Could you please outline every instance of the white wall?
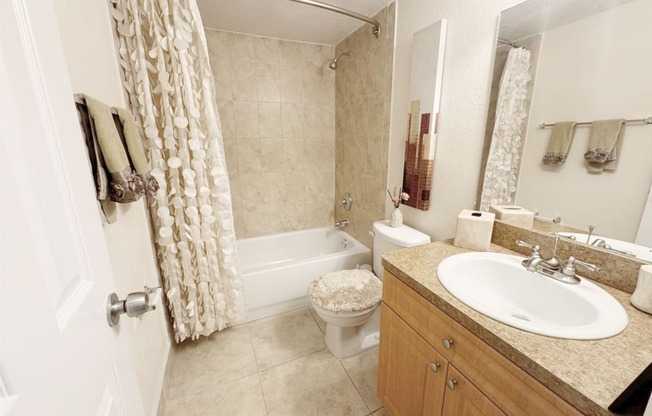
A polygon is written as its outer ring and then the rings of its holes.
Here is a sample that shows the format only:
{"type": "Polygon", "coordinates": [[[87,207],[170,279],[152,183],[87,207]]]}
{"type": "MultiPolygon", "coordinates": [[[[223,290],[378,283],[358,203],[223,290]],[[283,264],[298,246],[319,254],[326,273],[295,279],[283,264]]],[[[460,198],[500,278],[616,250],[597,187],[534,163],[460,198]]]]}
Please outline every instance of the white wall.
{"type": "MultiPolygon", "coordinates": [[[[86,93],[110,105],[126,107],[115,52],[108,2],[104,1],[72,0],[55,0],[56,13],[71,83],[75,93],[86,93]]],[[[118,220],[113,224],[103,226],[109,251],[119,297],[124,298],[128,292],[143,291],[143,285],[158,286],[158,273],[152,246],[148,220],[146,216],[144,199],[130,204],[118,204],[118,220]]],[[[152,415],[157,411],[160,389],[171,342],[166,322],[165,309],[159,306],[157,310],[136,318],[123,317],[118,327],[126,344],[131,349],[137,371],[143,404],[147,414],[152,415]]]]}
{"type": "Polygon", "coordinates": [[[587,149],[590,128],[578,127],[565,165],[552,167],[541,164],[541,158],[545,152],[551,129],[538,129],[536,124],[570,120],[580,121],[619,118],[638,118],[652,115],[652,57],[645,46],[652,37],[652,2],[648,0],[636,0],[620,6],[550,30],[544,33],[535,85],[529,125],[516,200],[517,204],[550,217],[561,216],[563,223],[585,230],[589,224],[596,226],[595,233],[629,241],[634,241],[652,179],[652,126],[632,125],[625,128],[621,153],[616,171],[591,174],[587,172],[583,156],[587,149]]]}
{"type": "MultiPolygon", "coordinates": [[[[448,0],[397,0],[397,12],[389,158],[388,188],[401,185],[404,151],[404,143],[407,132],[407,114],[409,107],[410,71],[412,35],[417,31],[443,18],[448,18],[448,28],[444,66],[439,132],[437,139],[430,209],[424,212],[406,206],[402,207],[405,223],[427,233],[434,240],[452,237],[455,231],[456,217],[463,208],[474,208],[482,155],[485,126],[491,83],[492,66],[499,12],[517,4],[523,0],[468,0],[464,1],[448,0]]],[[[386,211],[388,216],[392,205],[387,200],[386,211]]]]}

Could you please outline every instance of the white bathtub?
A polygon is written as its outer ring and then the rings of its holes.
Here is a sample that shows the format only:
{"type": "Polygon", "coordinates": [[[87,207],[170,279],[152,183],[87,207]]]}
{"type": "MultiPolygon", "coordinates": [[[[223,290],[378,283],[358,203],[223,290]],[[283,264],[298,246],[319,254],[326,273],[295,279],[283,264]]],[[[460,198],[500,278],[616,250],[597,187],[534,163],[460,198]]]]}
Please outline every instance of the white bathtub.
{"type": "Polygon", "coordinates": [[[237,245],[245,293],[245,298],[249,312],[245,322],[263,318],[309,305],[307,290],[310,283],[313,279],[326,272],[353,268],[361,264],[371,264],[371,254],[370,250],[348,234],[335,228],[320,228],[238,240],[237,245]]]}

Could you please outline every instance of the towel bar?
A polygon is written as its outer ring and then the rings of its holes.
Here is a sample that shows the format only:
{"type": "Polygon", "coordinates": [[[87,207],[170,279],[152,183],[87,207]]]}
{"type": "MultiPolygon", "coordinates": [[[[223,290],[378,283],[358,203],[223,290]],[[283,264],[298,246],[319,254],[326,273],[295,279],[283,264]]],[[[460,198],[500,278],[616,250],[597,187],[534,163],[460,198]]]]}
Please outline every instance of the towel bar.
{"type": "MultiPolygon", "coordinates": [[[[648,124],[652,124],[652,116],[647,116],[649,117],[638,119],[629,119],[624,121],[625,124],[636,124],[641,123],[648,124]]],[[[539,128],[544,129],[542,128],[554,127],[556,123],[541,123],[540,125],[539,123],[539,128]]],[[[576,126],[588,126],[592,124],[594,122],[590,121],[588,122],[580,122],[576,123],[576,126]]]]}

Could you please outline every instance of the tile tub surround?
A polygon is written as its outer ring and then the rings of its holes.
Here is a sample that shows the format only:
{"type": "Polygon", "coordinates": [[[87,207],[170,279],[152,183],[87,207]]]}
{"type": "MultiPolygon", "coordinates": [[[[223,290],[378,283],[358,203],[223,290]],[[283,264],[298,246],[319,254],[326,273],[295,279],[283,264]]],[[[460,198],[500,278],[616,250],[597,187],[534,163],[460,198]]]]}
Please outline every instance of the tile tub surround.
{"type": "Polygon", "coordinates": [[[368,25],[363,25],[336,46],[336,54],[351,50],[351,57],[341,57],[336,72],[336,148],[335,211],[337,219],[349,218],[350,224],[346,231],[368,247],[372,247],[372,239],[369,235],[373,222],[386,218],[385,208],[387,183],[389,130],[393,58],[395,3],[391,3],[373,17],[381,23],[382,30],[379,39],[372,36],[368,25]],[[346,191],[353,197],[353,208],[348,212],[338,204],[346,191]]]}
{"type": "Polygon", "coordinates": [[[304,308],[231,328],[194,342],[187,342],[173,348],[170,359],[161,410],[158,416],[198,416],[215,415],[244,416],[303,416],[307,415],[352,416],[380,416],[384,414],[376,394],[377,348],[340,360],[334,358],[325,345],[323,332],[325,325],[310,308],[304,308]]]}
{"type": "MultiPolygon", "coordinates": [[[[641,266],[648,263],[629,257],[601,249],[579,244],[567,239],[560,239],[556,255],[564,262],[571,255],[579,260],[597,265],[601,268],[599,272],[591,272],[578,266],[579,273],[601,283],[631,294],[635,290],[639,272],[641,266]]],[[[542,257],[548,258],[552,255],[555,238],[549,232],[522,228],[495,220],[492,243],[502,246],[526,256],[531,250],[516,245],[515,241],[520,240],[534,244],[538,244],[541,248],[542,257]]]]}
{"type": "MultiPolygon", "coordinates": [[[[386,253],[383,257],[383,266],[441,310],[561,397],[587,415],[611,415],[607,408],[611,403],[652,361],[652,348],[649,341],[652,337],[652,317],[634,308],[629,302],[629,294],[596,282],[602,288],[615,297],[624,306],[629,318],[629,325],[621,334],[607,339],[591,341],[564,340],[537,335],[504,325],[471,309],[449,293],[438,280],[436,270],[439,263],[448,256],[470,251],[452,246],[452,239],[386,253]]],[[[493,243],[490,251],[511,254],[517,254],[493,243]]]]}
{"type": "Polygon", "coordinates": [[[268,38],[208,29],[206,35],[211,66],[215,80],[217,105],[221,121],[227,165],[233,200],[235,226],[238,239],[330,225],[334,222],[335,170],[335,73],[326,66],[334,56],[334,47],[268,38]]]}

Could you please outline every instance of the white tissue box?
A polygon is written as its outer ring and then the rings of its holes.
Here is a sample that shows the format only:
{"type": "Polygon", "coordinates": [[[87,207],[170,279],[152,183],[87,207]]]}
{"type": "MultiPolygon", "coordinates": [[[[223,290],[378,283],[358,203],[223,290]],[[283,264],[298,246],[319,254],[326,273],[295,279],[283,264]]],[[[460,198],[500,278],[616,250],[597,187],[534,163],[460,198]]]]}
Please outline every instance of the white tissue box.
{"type": "Polygon", "coordinates": [[[534,217],[534,213],[518,206],[510,205],[491,205],[488,211],[495,214],[496,218],[508,224],[528,229],[532,228],[534,217]]]}
{"type": "Polygon", "coordinates": [[[454,245],[458,247],[479,251],[488,251],[490,247],[493,229],[495,214],[493,213],[469,210],[462,210],[458,216],[456,228],[456,232],[454,241],[454,245]]]}

